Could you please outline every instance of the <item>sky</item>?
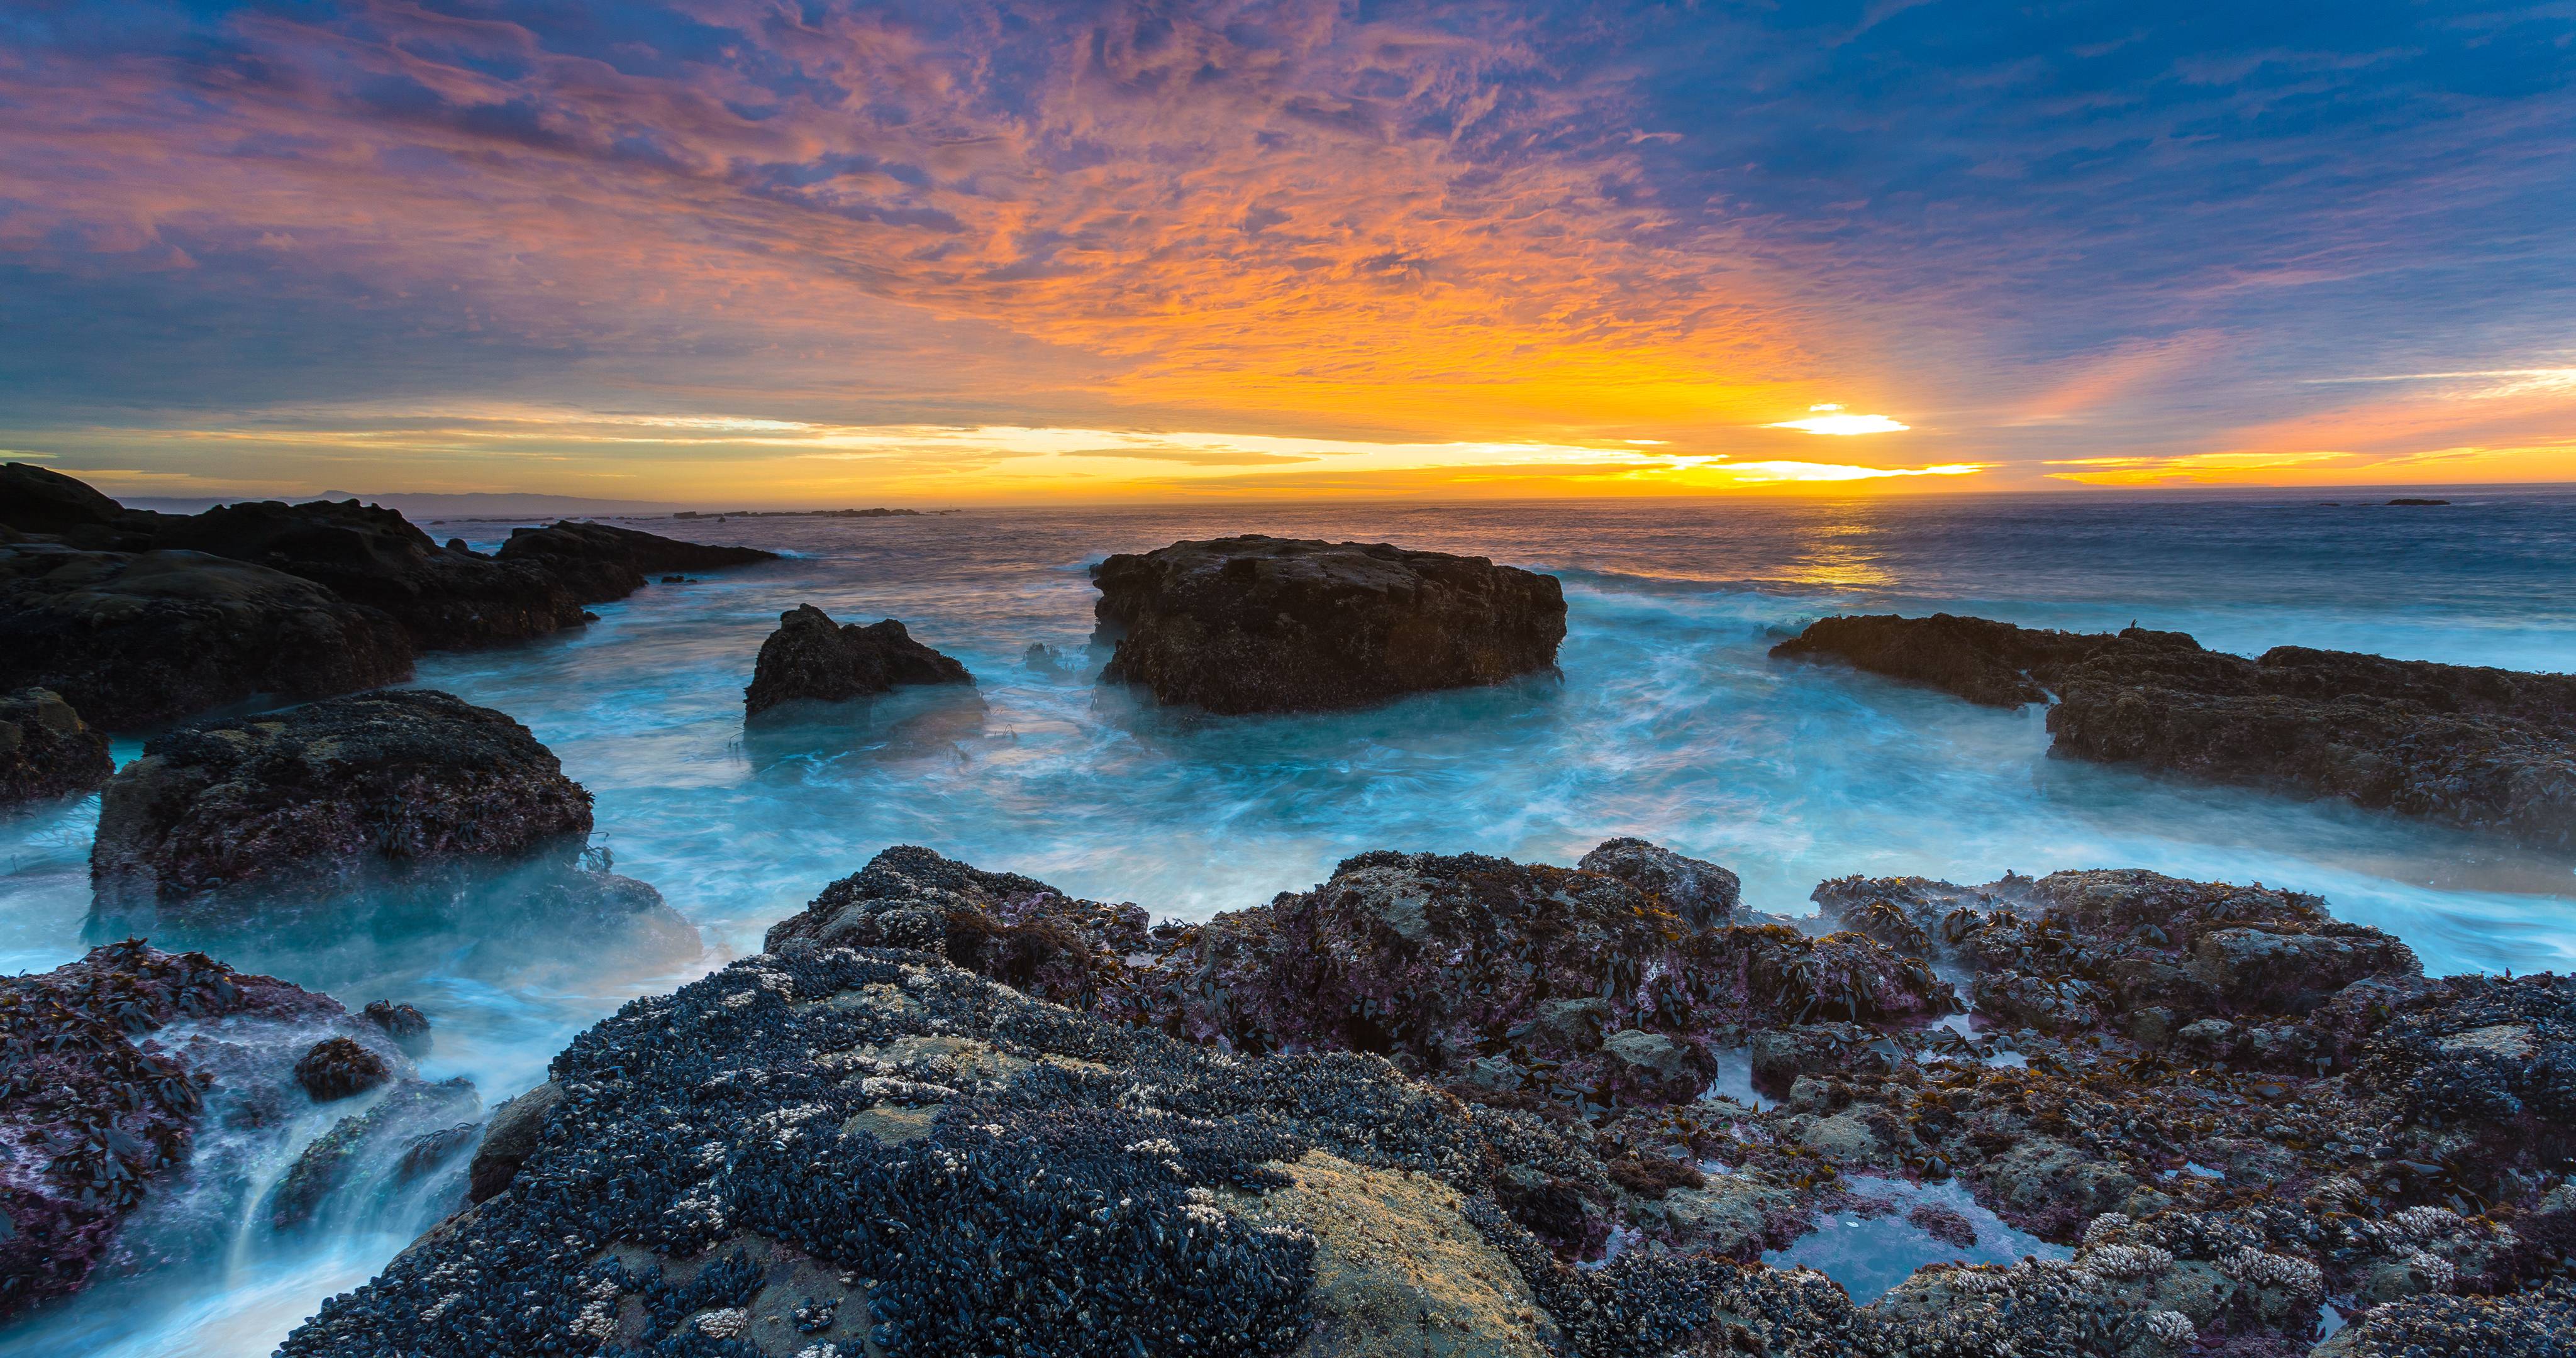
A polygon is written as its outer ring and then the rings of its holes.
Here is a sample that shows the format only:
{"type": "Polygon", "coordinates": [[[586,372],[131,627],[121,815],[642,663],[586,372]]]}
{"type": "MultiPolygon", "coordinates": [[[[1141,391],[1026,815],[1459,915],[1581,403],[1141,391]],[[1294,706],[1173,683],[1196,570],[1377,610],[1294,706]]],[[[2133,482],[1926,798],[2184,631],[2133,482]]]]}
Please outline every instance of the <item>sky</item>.
{"type": "Polygon", "coordinates": [[[131,496],[500,491],[763,505],[1361,495],[1446,497],[2566,482],[2576,463],[2576,3],[1953,4],[1125,3],[478,0],[172,4],[141,0],[12,0],[0,9],[0,450],[131,496]]]}

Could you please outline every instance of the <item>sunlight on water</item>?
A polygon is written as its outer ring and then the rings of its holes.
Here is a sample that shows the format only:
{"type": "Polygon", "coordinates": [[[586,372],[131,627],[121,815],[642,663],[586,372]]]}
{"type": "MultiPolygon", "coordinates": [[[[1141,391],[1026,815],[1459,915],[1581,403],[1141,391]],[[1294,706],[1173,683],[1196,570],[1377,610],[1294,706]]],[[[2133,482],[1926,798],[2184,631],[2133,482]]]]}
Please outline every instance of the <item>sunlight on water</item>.
{"type": "MultiPolygon", "coordinates": [[[[905,841],[1167,915],[1198,919],[1319,882],[1341,857],[1370,848],[1485,852],[1566,864],[1609,835],[1640,834],[1737,870],[1752,908],[1805,915],[1814,884],[1832,875],[1917,873],[1967,882],[2067,868],[2122,866],[2318,891],[2344,916],[2400,933],[2434,970],[2568,968],[2576,959],[2576,880],[2567,866],[2347,808],[2157,781],[2123,770],[2050,759],[2040,712],[2002,713],[1833,668],[1771,662],[1767,647],[1824,612],[1952,610],[2042,626],[2175,628],[2244,652],[2289,642],[2530,669],[2576,669],[2576,604],[2542,583],[2576,553],[2576,515],[2566,497],[2533,497],[2403,516],[2307,502],[2002,502],[1301,509],[1272,507],[689,524],[688,536],[790,549],[795,560],[647,589],[580,633],[508,650],[426,657],[418,680],[522,719],[598,797],[599,843],[700,928],[705,954],[486,957],[464,936],[444,951],[353,952],[335,939],[275,937],[215,949],[225,960],[327,990],[353,1008],[377,997],[418,1004],[437,1024],[424,1075],[471,1077],[489,1106],[531,1085],[570,1036],[621,1005],[759,948],[764,929],[887,845],[905,841]],[[1091,683],[1089,564],[1107,553],[1232,531],[1379,540],[1482,554],[1559,573],[1571,608],[1561,676],[1328,716],[1226,719],[1157,711],[1091,683]],[[740,689],[778,612],[805,601],[850,622],[893,616],[974,670],[975,691],[916,689],[848,710],[745,730],[740,689]],[[1032,641],[1079,661],[1072,673],[1023,664],[1032,641]]],[[[328,1232],[107,1284],[57,1315],[0,1337],[0,1353],[258,1354],[329,1293],[354,1285],[435,1217],[438,1204],[414,1197],[328,1232]]],[[[94,798],[0,820],[0,965],[42,970],[81,953],[94,798]]],[[[484,547],[506,527],[447,524],[484,547]]]]}

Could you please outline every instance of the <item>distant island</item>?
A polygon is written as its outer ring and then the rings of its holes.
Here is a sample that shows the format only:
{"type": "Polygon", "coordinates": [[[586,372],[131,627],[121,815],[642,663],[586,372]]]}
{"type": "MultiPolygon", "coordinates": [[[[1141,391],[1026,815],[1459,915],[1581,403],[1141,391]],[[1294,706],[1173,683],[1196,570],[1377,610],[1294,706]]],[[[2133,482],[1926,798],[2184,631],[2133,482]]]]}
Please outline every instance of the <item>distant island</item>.
{"type": "MultiPolygon", "coordinates": [[[[861,518],[907,516],[926,516],[923,510],[880,508],[794,511],[737,511],[710,513],[695,511],[679,511],[670,516],[675,519],[723,519],[733,517],[820,517],[861,518]]],[[[942,513],[951,513],[957,511],[936,511],[942,513]]]]}

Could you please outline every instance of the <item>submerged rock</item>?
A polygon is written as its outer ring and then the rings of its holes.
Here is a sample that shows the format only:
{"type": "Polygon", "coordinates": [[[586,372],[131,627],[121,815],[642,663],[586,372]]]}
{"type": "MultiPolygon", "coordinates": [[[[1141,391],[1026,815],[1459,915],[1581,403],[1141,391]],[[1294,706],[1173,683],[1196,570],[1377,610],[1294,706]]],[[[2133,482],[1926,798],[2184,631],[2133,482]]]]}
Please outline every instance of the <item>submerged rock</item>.
{"type": "Polygon", "coordinates": [[[473,1122],[481,1103],[470,1082],[459,1078],[440,1082],[403,1080],[364,1112],[343,1118],[299,1154],[270,1197],[270,1221],[277,1230],[291,1229],[309,1223],[330,1199],[375,1181],[375,1186],[400,1188],[454,1163],[478,1130],[473,1122]]]}
{"type": "Polygon", "coordinates": [[[335,699],[256,717],[204,723],[155,739],[106,788],[91,862],[97,910],[101,915],[216,912],[251,888],[267,895],[326,895],[384,873],[417,873],[465,858],[506,858],[551,850],[568,856],[591,827],[590,794],[564,774],[556,757],[507,715],[434,690],[398,690],[335,699]]]}
{"type": "Polygon", "coordinates": [[[411,674],[413,647],[408,635],[385,612],[347,602],[316,583],[287,573],[190,551],[86,552],[49,543],[0,544],[0,688],[40,687],[56,692],[91,722],[111,731],[147,727],[262,695],[286,699],[320,698],[401,681],[411,674]]]}
{"type": "Polygon", "coordinates": [[[347,1037],[331,1037],[318,1042],[298,1060],[294,1069],[296,1080],[317,1103],[329,1102],[353,1096],[382,1084],[392,1076],[391,1067],[383,1057],[347,1037]]]}
{"type": "Polygon", "coordinates": [[[577,603],[597,603],[622,599],[645,586],[649,578],[673,572],[702,571],[777,560],[777,553],[746,547],[695,543],[608,524],[560,521],[548,527],[517,527],[495,555],[500,562],[538,564],[569,587],[577,603]]]}
{"type": "Polygon", "coordinates": [[[31,688],[0,696],[0,805],[93,791],[115,772],[106,737],[86,724],[72,707],[50,689],[31,688]]]}
{"type": "Polygon", "coordinates": [[[1101,637],[1117,643],[1102,679],[1140,685],[1162,703],[1192,705],[1225,714],[1327,710],[1367,705],[1412,692],[1493,684],[1524,674],[1553,669],[1566,611],[1556,578],[1468,557],[1376,545],[1246,537],[1181,542],[1149,553],[1112,555],[1093,570],[1101,637]]]}
{"type": "Polygon", "coordinates": [[[2055,754],[2144,767],[2200,780],[2292,791],[2488,831],[2543,849],[2576,850],[2576,676],[2525,673],[2284,646],[2253,659],[2203,650],[2188,635],[2131,628],[2110,636],[2037,631],[1979,619],[1938,615],[1917,620],[1890,616],[1826,618],[1773,650],[1774,656],[1836,659],[2000,707],[2059,698],[2048,718],[2055,754]]]}
{"type": "Polygon", "coordinates": [[[92,950],[84,959],[42,974],[0,979],[0,1143],[9,1153],[0,1163],[0,1319],[79,1290],[115,1250],[122,1220],[190,1163],[201,1123],[212,1101],[255,1107],[294,1094],[290,1047],[257,1042],[262,1031],[286,1038],[346,1025],[346,1015],[332,999],[270,977],[239,973],[199,953],[171,954],[132,940],[92,950]]]}
{"type": "Polygon", "coordinates": [[[887,692],[902,684],[972,684],[972,677],[960,662],[914,640],[901,622],[889,618],[872,625],[837,624],[817,607],[802,605],[781,615],[781,625],[764,642],[756,660],[754,678],[745,691],[747,716],[756,716],[791,699],[831,702],[887,692]]]}

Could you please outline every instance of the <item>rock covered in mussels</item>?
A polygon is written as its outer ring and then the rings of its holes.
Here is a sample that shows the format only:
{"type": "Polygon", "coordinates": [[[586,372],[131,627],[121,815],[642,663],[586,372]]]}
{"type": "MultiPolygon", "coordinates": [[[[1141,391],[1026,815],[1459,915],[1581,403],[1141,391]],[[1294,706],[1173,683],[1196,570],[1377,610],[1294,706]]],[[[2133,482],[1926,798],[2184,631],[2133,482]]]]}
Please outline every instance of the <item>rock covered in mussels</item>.
{"type": "Polygon", "coordinates": [[[1139,685],[1161,703],[1190,705],[1225,714],[1330,710],[1368,705],[1413,692],[1499,683],[1522,674],[1552,670],[1565,629],[1565,604],[1556,578],[1469,557],[1375,545],[1247,536],[1179,543],[1144,554],[1114,554],[1094,568],[1100,636],[1117,644],[1102,679],[1139,685]]]}
{"type": "Polygon", "coordinates": [[[190,551],[83,551],[52,543],[0,544],[0,688],[40,687],[58,693],[89,721],[112,731],[148,727],[263,694],[286,699],[321,698],[400,681],[411,675],[414,648],[408,635],[384,612],[345,601],[312,581],[272,569],[190,551]]]}
{"type": "Polygon", "coordinates": [[[239,973],[199,953],[171,954],[128,939],[49,972],[0,980],[0,1143],[9,1153],[0,1159],[0,1319],[76,1291],[115,1250],[120,1222],[189,1163],[198,1129],[212,1100],[258,1103],[293,1091],[286,1046],[257,1061],[257,1033],[271,1029],[288,1038],[342,1023],[346,1016],[332,999],[270,977],[239,973]],[[170,1041],[170,1029],[218,1029],[170,1041]],[[252,1091],[226,1087],[244,1079],[263,1087],[252,1091]]]}
{"type": "Polygon", "coordinates": [[[756,660],[754,678],[745,691],[746,714],[753,717],[792,699],[832,702],[887,692],[900,685],[972,684],[972,677],[962,663],[912,639],[902,622],[889,618],[872,625],[838,624],[810,603],[781,614],[780,626],[764,641],[756,660]]]}
{"type": "Polygon", "coordinates": [[[774,951],[799,940],[837,946],[910,948],[924,951],[1039,998],[1085,1009],[1126,986],[1131,958],[1155,946],[1142,906],[1078,900],[1028,876],[980,870],[917,846],[895,846],[879,853],[858,873],[830,884],[806,909],[770,928],[764,945],[774,951]]]}
{"type": "Polygon", "coordinates": [[[646,585],[648,578],[674,572],[702,571],[774,561],[778,554],[754,548],[691,542],[608,524],[562,520],[548,527],[516,527],[495,555],[500,562],[538,564],[569,587],[577,603],[597,603],[622,599],[646,585]]]}
{"type": "Polygon", "coordinates": [[[0,696],[0,805],[91,791],[106,781],[115,770],[105,736],[85,723],[71,705],[49,689],[31,688],[0,696]]]}
{"type": "Polygon", "coordinates": [[[591,797],[528,730],[505,714],[432,690],[397,690],[345,697],[254,717],[207,722],[157,738],[105,788],[91,872],[101,914],[218,907],[218,898],[251,887],[267,893],[329,893],[383,872],[416,872],[468,857],[501,858],[575,848],[591,828],[591,797]]]}
{"type": "MultiPolygon", "coordinates": [[[[1154,964],[1154,980],[1129,991],[1140,1018],[1188,1037],[1252,1052],[1318,1047],[1392,1053],[1403,1067],[1430,1076],[1609,1102],[1669,1102],[1694,1096],[1714,1072],[1713,1053],[1742,1025],[1842,1018],[1920,1025],[1956,1009],[1956,996],[1926,965],[1856,933],[1814,938],[1779,924],[1694,925],[1629,877],[1486,857],[1372,852],[1343,861],[1323,885],[1184,930],[1154,964]]],[[[1642,855],[1635,842],[1614,841],[1592,859],[1632,867],[1642,855]]],[[[1705,893],[1687,908],[1710,914],[1705,893]]]]}
{"type": "Polygon", "coordinates": [[[1943,689],[1972,701],[2006,707],[2058,698],[2048,717],[2054,754],[2127,764],[2206,781],[2293,791],[2497,833],[2544,850],[2576,849],[2576,676],[2516,672],[2284,646],[2252,659],[2203,649],[2186,634],[2130,628],[2109,636],[2026,629],[1979,618],[1827,617],[1772,650],[1775,657],[1840,659],[1866,670],[1943,689]]]}

